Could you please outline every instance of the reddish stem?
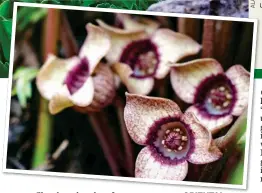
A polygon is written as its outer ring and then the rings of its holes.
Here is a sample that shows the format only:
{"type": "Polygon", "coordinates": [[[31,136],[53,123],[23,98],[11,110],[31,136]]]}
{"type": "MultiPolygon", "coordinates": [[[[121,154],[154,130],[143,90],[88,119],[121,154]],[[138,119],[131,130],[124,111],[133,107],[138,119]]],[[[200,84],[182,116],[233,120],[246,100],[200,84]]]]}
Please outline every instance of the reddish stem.
{"type": "Polygon", "coordinates": [[[211,57],[213,57],[214,53],[214,49],[215,31],[215,22],[214,20],[210,20],[206,19],[204,22],[204,28],[202,44],[203,45],[202,54],[202,58],[211,57]]]}
{"type": "Polygon", "coordinates": [[[103,131],[107,138],[107,140],[111,148],[111,149],[115,150],[113,152],[117,154],[116,158],[121,164],[124,161],[123,154],[118,142],[117,144],[117,140],[115,134],[114,136],[114,132],[113,128],[110,127],[107,117],[108,117],[106,113],[101,111],[100,113],[99,111],[99,121],[102,126],[102,128],[106,128],[108,129],[103,129],[103,131]]]}
{"type": "Polygon", "coordinates": [[[71,27],[65,14],[63,13],[61,13],[61,31],[60,35],[61,41],[63,45],[65,51],[65,55],[68,57],[71,57],[78,54],[79,50],[77,42],[74,37],[71,27]]]}
{"type": "Polygon", "coordinates": [[[48,9],[48,12],[46,20],[44,42],[44,59],[46,59],[49,53],[55,54],[57,51],[57,44],[59,28],[58,29],[59,23],[59,16],[60,11],[56,9],[48,9]]]}
{"type": "MultiPolygon", "coordinates": [[[[100,126],[99,121],[100,119],[99,114],[95,113],[91,114],[88,117],[92,126],[93,126],[93,129],[97,136],[100,144],[104,152],[105,156],[106,157],[110,167],[114,176],[121,176],[119,170],[119,169],[112,151],[110,145],[109,145],[105,134],[100,126]]],[[[104,129],[106,129],[105,127],[104,129]]]]}
{"type": "Polygon", "coordinates": [[[133,149],[132,145],[131,140],[127,131],[127,129],[124,120],[124,113],[123,115],[124,109],[124,104],[121,98],[117,96],[115,100],[115,106],[117,110],[118,117],[120,122],[121,131],[124,144],[125,150],[125,155],[127,166],[127,168],[131,176],[135,175],[134,174],[134,156],[133,149]]]}

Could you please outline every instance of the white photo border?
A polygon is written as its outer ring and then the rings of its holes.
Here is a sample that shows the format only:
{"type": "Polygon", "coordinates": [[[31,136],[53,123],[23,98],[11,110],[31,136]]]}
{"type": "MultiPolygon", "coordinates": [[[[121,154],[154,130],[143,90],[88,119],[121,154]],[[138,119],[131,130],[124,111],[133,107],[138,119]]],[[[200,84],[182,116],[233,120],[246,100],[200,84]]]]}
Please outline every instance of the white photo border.
{"type": "Polygon", "coordinates": [[[254,70],[256,58],[257,36],[258,20],[254,19],[229,17],[216,16],[200,15],[189,14],[167,13],[162,12],[142,11],[127,10],[104,8],[96,8],[88,7],[72,6],[62,5],[44,4],[30,3],[18,2],[14,2],[13,14],[12,33],[11,46],[10,59],[9,74],[7,99],[7,108],[5,122],[5,126],[3,166],[3,172],[6,173],[24,174],[37,175],[47,176],[62,177],[85,178],[89,179],[108,180],[112,180],[132,182],[155,183],[159,184],[180,185],[202,186],[205,187],[216,187],[232,189],[247,189],[248,167],[249,148],[250,144],[251,120],[253,98],[254,80],[254,70]],[[17,12],[18,7],[30,7],[45,8],[64,9],[69,10],[90,11],[99,12],[118,13],[122,13],[140,15],[162,16],[171,17],[178,17],[200,19],[220,20],[229,21],[248,22],[253,24],[252,58],[251,63],[250,74],[250,78],[248,112],[247,118],[246,141],[245,151],[243,183],[242,185],[211,183],[202,182],[180,181],[164,180],[146,179],[130,177],[125,177],[105,176],[101,175],[81,174],[54,172],[44,171],[26,170],[10,169],[6,168],[8,141],[9,121],[11,101],[12,81],[13,73],[13,69],[14,55],[17,12]]]}

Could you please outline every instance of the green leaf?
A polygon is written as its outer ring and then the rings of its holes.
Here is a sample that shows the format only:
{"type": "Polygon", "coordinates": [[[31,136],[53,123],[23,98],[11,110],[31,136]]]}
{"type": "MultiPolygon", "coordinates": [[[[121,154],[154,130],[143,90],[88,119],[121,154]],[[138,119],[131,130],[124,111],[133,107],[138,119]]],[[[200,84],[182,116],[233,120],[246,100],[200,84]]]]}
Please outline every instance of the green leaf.
{"type": "Polygon", "coordinates": [[[9,64],[6,62],[4,63],[0,61],[0,78],[8,78],[9,68],[9,64]]]}
{"type": "Polygon", "coordinates": [[[28,67],[27,67],[21,66],[23,67],[19,67],[14,74],[13,79],[16,80],[21,79],[25,79],[26,81],[30,81],[36,77],[38,70],[39,69],[28,67]]]}
{"type": "Polygon", "coordinates": [[[90,6],[95,4],[98,2],[95,0],[84,0],[83,4],[81,5],[86,6],[90,6]]]}
{"type": "Polygon", "coordinates": [[[12,20],[10,19],[11,20],[7,20],[3,21],[3,24],[2,22],[4,30],[8,33],[7,34],[11,40],[12,28],[12,20]]]}
{"type": "Polygon", "coordinates": [[[1,17],[0,20],[0,50],[2,50],[4,55],[5,61],[9,61],[10,53],[11,36],[12,21],[10,20],[1,20],[1,17]]]}
{"type": "Polygon", "coordinates": [[[79,6],[83,4],[85,0],[63,0],[65,1],[60,1],[61,5],[62,4],[68,5],[79,6]]]}
{"type": "Polygon", "coordinates": [[[25,82],[23,79],[20,79],[16,81],[16,89],[17,93],[16,93],[20,104],[21,106],[21,107],[25,108],[26,106],[26,93],[24,93],[26,83],[25,82]]]}
{"type": "Polygon", "coordinates": [[[19,67],[16,71],[13,77],[13,79],[15,82],[15,84],[12,91],[12,96],[17,95],[18,99],[20,104],[23,108],[26,107],[27,101],[27,99],[31,98],[32,94],[32,87],[31,83],[32,81],[36,76],[38,72],[38,69],[26,67],[19,67]]]}
{"type": "Polygon", "coordinates": [[[43,4],[62,4],[57,0],[44,0],[40,2],[43,4]]]}
{"type": "Polygon", "coordinates": [[[11,13],[10,8],[11,10],[11,5],[9,0],[8,0],[4,1],[4,2],[0,4],[0,16],[1,16],[5,18],[9,18],[11,17],[11,13]]]}
{"type": "Polygon", "coordinates": [[[112,8],[117,9],[120,8],[118,9],[124,8],[110,3],[100,3],[102,4],[97,4],[97,6],[95,7],[100,8],[112,8]]]}
{"type": "Polygon", "coordinates": [[[133,10],[139,10],[138,6],[134,3],[130,9],[133,10]]]}
{"type": "Polygon", "coordinates": [[[45,17],[47,13],[47,9],[43,8],[26,7],[22,7],[18,10],[17,23],[17,31],[20,32],[25,30],[31,25],[38,22],[45,17]]]}
{"type": "Polygon", "coordinates": [[[139,0],[138,3],[138,9],[141,10],[147,10],[149,6],[150,5],[156,1],[153,2],[154,1],[150,1],[152,2],[151,4],[147,1],[149,0],[139,0]]]}
{"type": "MultiPolygon", "coordinates": [[[[0,4],[0,45],[0,49],[1,53],[0,53],[2,61],[2,63],[8,62],[9,61],[10,51],[11,38],[12,26],[11,13],[10,15],[11,11],[10,12],[11,6],[10,1],[7,0],[0,4]]],[[[6,72],[6,69],[1,65],[1,75],[5,76],[6,72]]],[[[8,69],[7,70],[8,72],[8,69]]]]}
{"type": "Polygon", "coordinates": [[[132,10],[133,8],[136,4],[136,0],[129,0],[127,1],[121,1],[126,8],[132,10]]]}

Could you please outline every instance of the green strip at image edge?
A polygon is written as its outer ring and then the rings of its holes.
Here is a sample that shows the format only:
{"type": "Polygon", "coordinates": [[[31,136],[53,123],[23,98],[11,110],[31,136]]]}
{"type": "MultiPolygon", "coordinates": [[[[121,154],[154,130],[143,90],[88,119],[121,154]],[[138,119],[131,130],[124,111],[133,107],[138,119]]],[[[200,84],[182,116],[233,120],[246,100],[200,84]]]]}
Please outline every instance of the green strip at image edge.
{"type": "Polygon", "coordinates": [[[255,69],[254,75],[254,79],[262,79],[262,69],[255,69]]]}

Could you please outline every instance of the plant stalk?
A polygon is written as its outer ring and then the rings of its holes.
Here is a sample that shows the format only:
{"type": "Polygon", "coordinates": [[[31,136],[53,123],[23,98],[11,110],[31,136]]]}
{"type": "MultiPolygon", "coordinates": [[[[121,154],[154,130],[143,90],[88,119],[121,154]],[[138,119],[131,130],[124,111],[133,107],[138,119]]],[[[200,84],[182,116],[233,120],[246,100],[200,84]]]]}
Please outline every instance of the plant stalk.
{"type": "Polygon", "coordinates": [[[203,182],[215,182],[217,178],[227,161],[230,156],[231,156],[234,149],[237,145],[238,140],[239,140],[244,133],[246,129],[246,125],[243,130],[243,124],[246,124],[247,110],[247,108],[238,118],[229,130],[226,135],[216,139],[215,142],[217,146],[223,153],[223,155],[221,159],[215,162],[206,165],[199,179],[199,181],[203,182]]]}
{"type": "Polygon", "coordinates": [[[122,100],[118,95],[115,100],[115,108],[117,109],[118,119],[120,122],[121,132],[124,145],[125,149],[125,160],[127,164],[127,169],[129,172],[132,177],[134,174],[134,154],[132,145],[131,140],[127,131],[127,129],[124,120],[124,113],[123,115],[124,109],[124,104],[122,100]]]}
{"type": "Polygon", "coordinates": [[[214,53],[214,43],[213,45],[215,38],[215,22],[214,20],[210,20],[206,19],[204,22],[204,28],[202,44],[203,45],[202,52],[202,58],[204,58],[213,57],[214,53]]]}
{"type": "Polygon", "coordinates": [[[99,123],[99,114],[95,113],[91,113],[93,114],[89,114],[88,118],[89,118],[91,124],[93,129],[97,136],[99,142],[102,148],[106,158],[108,162],[112,172],[114,176],[121,176],[120,173],[116,160],[115,156],[112,155],[114,155],[114,151],[113,153],[112,150],[109,144],[108,145],[108,140],[104,132],[102,130],[107,128],[102,128],[99,123]]]}
{"type": "MultiPolygon", "coordinates": [[[[40,102],[37,132],[35,149],[34,151],[32,167],[36,168],[40,166],[46,162],[46,159],[49,152],[52,121],[52,117],[49,113],[48,108],[48,102],[40,96],[40,102]]],[[[60,11],[56,9],[48,9],[48,12],[44,28],[44,36],[43,43],[44,41],[43,55],[43,59],[46,60],[46,59],[50,53],[55,54],[57,51],[57,42],[58,38],[59,30],[60,11]]]]}

